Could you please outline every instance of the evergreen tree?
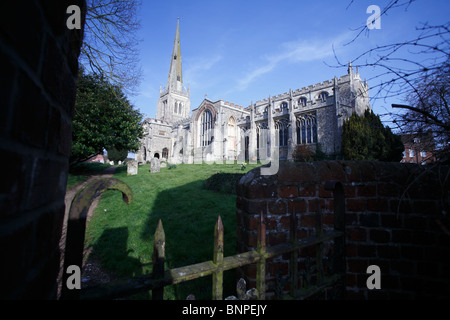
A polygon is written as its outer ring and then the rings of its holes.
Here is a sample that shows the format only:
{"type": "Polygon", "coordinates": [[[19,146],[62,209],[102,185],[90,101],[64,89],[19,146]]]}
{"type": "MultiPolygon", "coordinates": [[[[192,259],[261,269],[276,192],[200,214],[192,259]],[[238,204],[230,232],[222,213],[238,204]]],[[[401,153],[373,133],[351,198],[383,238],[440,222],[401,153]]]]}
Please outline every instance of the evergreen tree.
{"type": "Polygon", "coordinates": [[[107,150],[108,156],[108,160],[116,162],[119,161],[123,161],[126,159],[128,155],[128,151],[126,149],[120,150],[115,149],[117,148],[109,148],[111,149],[107,150]]]}
{"type": "Polygon", "coordinates": [[[344,121],[342,139],[342,152],[345,159],[350,160],[377,160],[391,162],[396,162],[402,160],[402,153],[404,149],[400,136],[393,134],[389,127],[384,127],[379,117],[370,110],[366,110],[364,115],[360,116],[355,113],[347,120],[344,121]]]}
{"type": "Polygon", "coordinates": [[[143,117],[129,102],[119,87],[113,86],[101,76],[90,74],[84,74],[83,70],[80,70],[77,85],[77,89],[74,115],[72,123],[72,141],[71,158],[70,160],[72,165],[90,158],[98,154],[103,153],[103,149],[110,150],[114,148],[118,150],[136,151],[139,147],[139,140],[143,135],[143,131],[141,123],[143,117]]]}

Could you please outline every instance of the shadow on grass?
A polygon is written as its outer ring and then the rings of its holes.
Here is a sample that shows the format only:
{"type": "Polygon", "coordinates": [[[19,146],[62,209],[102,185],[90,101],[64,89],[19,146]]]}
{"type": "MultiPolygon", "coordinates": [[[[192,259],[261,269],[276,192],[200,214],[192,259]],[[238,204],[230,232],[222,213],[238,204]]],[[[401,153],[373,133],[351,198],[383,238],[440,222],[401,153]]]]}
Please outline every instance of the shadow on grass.
{"type": "MultiPolygon", "coordinates": [[[[128,227],[120,227],[116,228],[111,228],[105,229],[100,237],[92,247],[92,255],[102,261],[102,266],[109,270],[114,270],[114,272],[118,277],[123,278],[139,276],[143,274],[143,266],[139,260],[130,256],[131,251],[133,250],[127,249],[127,245],[129,234],[128,227]]],[[[136,298],[141,299],[147,299],[151,297],[148,292],[137,294],[136,298]]]]}
{"type": "MultiPolygon", "coordinates": [[[[140,166],[138,175],[126,176],[126,166],[118,168],[114,177],[126,182],[134,190],[133,202],[127,206],[116,192],[108,192],[103,195],[95,214],[90,222],[89,235],[95,250],[93,254],[99,256],[102,267],[115,273],[121,278],[128,278],[145,274],[151,274],[153,265],[151,260],[153,249],[154,235],[160,218],[165,232],[166,243],[165,250],[165,270],[212,260],[213,256],[214,228],[218,216],[221,216],[224,227],[224,256],[236,255],[236,196],[228,193],[220,193],[204,189],[205,180],[217,173],[223,171],[223,167],[205,166],[185,167],[181,165],[172,170],[162,168],[160,173],[150,174],[148,165],[140,166]]],[[[165,288],[164,299],[184,300],[190,294],[194,294],[197,300],[204,299],[211,299],[212,289],[212,276],[201,278],[165,288]]],[[[224,274],[224,296],[235,295],[236,279],[234,269],[224,274]]],[[[220,185],[220,181],[216,181],[216,185],[220,185]]]]}
{"type": "MultiPolygon", "coordinates": [[[[235,209],[236,197],[230,194],[218,193],[203,189],[203,180],[198,180],[178,187],[160,191],[150,211],[141,235],[145,241],[153,241],[154,234],[157,226],[158,220],[161,219],[165,233],[166,243],[165,251],[166,257],[166,268],[175,268],[212,260],[214,244],[214,228],[218,215],[222,217],[224,228],[224,252],[225,256],[236,254],[236,218],[235,209]]],[[[211,299],[212,291],[212,281],[211,276],[193,280],[174,286],[175,299],[184,300],[190,294],[194,294],[197,300],[211,299]]],[[[231,270],[224,273],[224,296],[235,294],[234,290],[236,283],[235,271],[231,270]]]]}

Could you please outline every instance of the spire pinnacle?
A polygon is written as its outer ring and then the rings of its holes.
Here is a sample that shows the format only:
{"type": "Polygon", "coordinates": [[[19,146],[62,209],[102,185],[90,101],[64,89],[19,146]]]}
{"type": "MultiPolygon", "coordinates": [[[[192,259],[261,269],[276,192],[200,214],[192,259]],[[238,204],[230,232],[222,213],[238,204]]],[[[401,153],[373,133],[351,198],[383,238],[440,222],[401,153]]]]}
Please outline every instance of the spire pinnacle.
{"type": "Polygon", "coordinates": [[[348,70],[348,74],[353,74],[353,68],[351,62],[352,61],[349,61],[348,70]]]}
{"type": "Polygon", "coordinates": [[[177,19],[177,25],[174,43],[172,54],[167,86],[170,90],[183,91],[182,67],[181,56],[180,38],[179,25],[179,16],[177,19]]]}

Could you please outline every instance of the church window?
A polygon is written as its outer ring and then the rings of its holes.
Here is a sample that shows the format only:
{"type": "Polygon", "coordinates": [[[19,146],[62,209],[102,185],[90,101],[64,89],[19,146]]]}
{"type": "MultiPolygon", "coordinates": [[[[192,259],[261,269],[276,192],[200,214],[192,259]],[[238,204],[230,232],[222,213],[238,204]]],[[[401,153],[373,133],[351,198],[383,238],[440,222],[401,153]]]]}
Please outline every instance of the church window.
{"type": "Polygon", "coordinates": [[[180,101],[179,106],[178,113],[181,114],[182,114],[182,104],[180,101]]]}
{"type": "Polygon", "coordinates": [[[214,128],[212,112],[210,110],[206,109],[203,113],[201,117],[200,130],[200,145],[203,147],[207,146],[212,142],[213,126],[214,128]]]}
{"type": "Polygon", "coordinates": [[[306,144],[317,143],[317,124],[316,117],[310,113],[306,115],[302,115],[297,118],[297,144],[306,144]]]}
{"type": "Polygon", "coordinates": [[[230,151],[235,151],[236,149],[236,122],[234,118],[235,117],[230,117],[228,121],[227,139],[228,149],[230,151]]]}
{"type": "Polygon", "coordinates": [[[263,159],[268,156],[270,156],[270,150],[269,146],[270,142],[270,132],[268,129],[268,123],[266,122],[261,122],[257,127],[257,144],[258,158],[259,160],[262,155],[263,159]],[[267,154],[265,155],[259,152],[265,149],[267,149],[266,152],[267,154]]]}
{"type": "Polygon", "coordinates": [[[174,107],[174,113],[177,113],[178,103],[179,102],[175,102],[174,107]]]}
{"type": "Polygon", "coordinates": [[[307,99],[305,97],[301,97],[298,101],[298,105],[302,107],[305,107],[307,102],[307,99]]]}
{"type": "Polygon", "coordinates": [[[288,124],[287,120],[282,120],[277,123],[276,127],[278,130],[278,144],[280,147],[283,146],[287,146],[288,144],[288,124]]]}
{"type": "Polygon", "coordinates": [[[268,107],[265,107],[263,114],[264,117],[267,117],[268,115],[268,107]]]}
{"type": "Polygon", "coordinates": [[[321,102],[326,102],[326,101],[328,97],[328,93],[326,92],[322,92],[321,94],[320,92],[319,98],[321,102]]]}
{"type": "Polygon", "coordinates": [[[287,102],[283,102],[281,105],[281,109],[282,113],[283,111],[288,109],[288,103],[287,102]]]}
{"type": "Polygon", "coordinates": [[[168,150],[167,148],[163,148],[162,153],[162,158],[163,158],[167,159],[168,157],[168,150]]]}

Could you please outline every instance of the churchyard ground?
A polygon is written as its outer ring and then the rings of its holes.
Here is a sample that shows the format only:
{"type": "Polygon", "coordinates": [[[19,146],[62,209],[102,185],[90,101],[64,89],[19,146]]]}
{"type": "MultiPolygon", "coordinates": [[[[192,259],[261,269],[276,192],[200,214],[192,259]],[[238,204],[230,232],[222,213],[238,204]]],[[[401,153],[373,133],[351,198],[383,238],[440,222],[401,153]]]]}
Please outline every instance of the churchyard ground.
{"type": "MultiPolygon", "coordinates": [[[[124,278],[152,273],[152,264],[153,239],[159,218],[162,221],[166,237],[166,268],[173,268],[211,260],[213,252],[214,226],[218,215],[222,216],[225,232],[224,256],[236,254],[236,196],[233,194],[208,190],[204,186],[204,181],[216,173],[245,173],[260,165],[248,165],[242,171],[242,165],[237,163],[233,165],[181,164],[173,168],[165,167],[158,173],[149,173],[150,165],[141,165],[137,175],[127,176],[126,166],[119,166],[114,177],[128,184],[133,192],[133,202],[126,206],[119,191],[109,191],[104,193],[87,226],[85,247],[92,257],[101,263],[102,271],[114,273],[116,277],[124,278]]],[[[211,276],[165,288],[164,299],[185,299],[190,294],[194,294],[197,299],[211,299],[211,276]]],[[[224,295],[235,295],[236,272],[232,270],[225,273],[224,286],[224,295]]],[[[137,295],[131,298],[143,299],[151,298],[151,292],[137,295]]]]}

